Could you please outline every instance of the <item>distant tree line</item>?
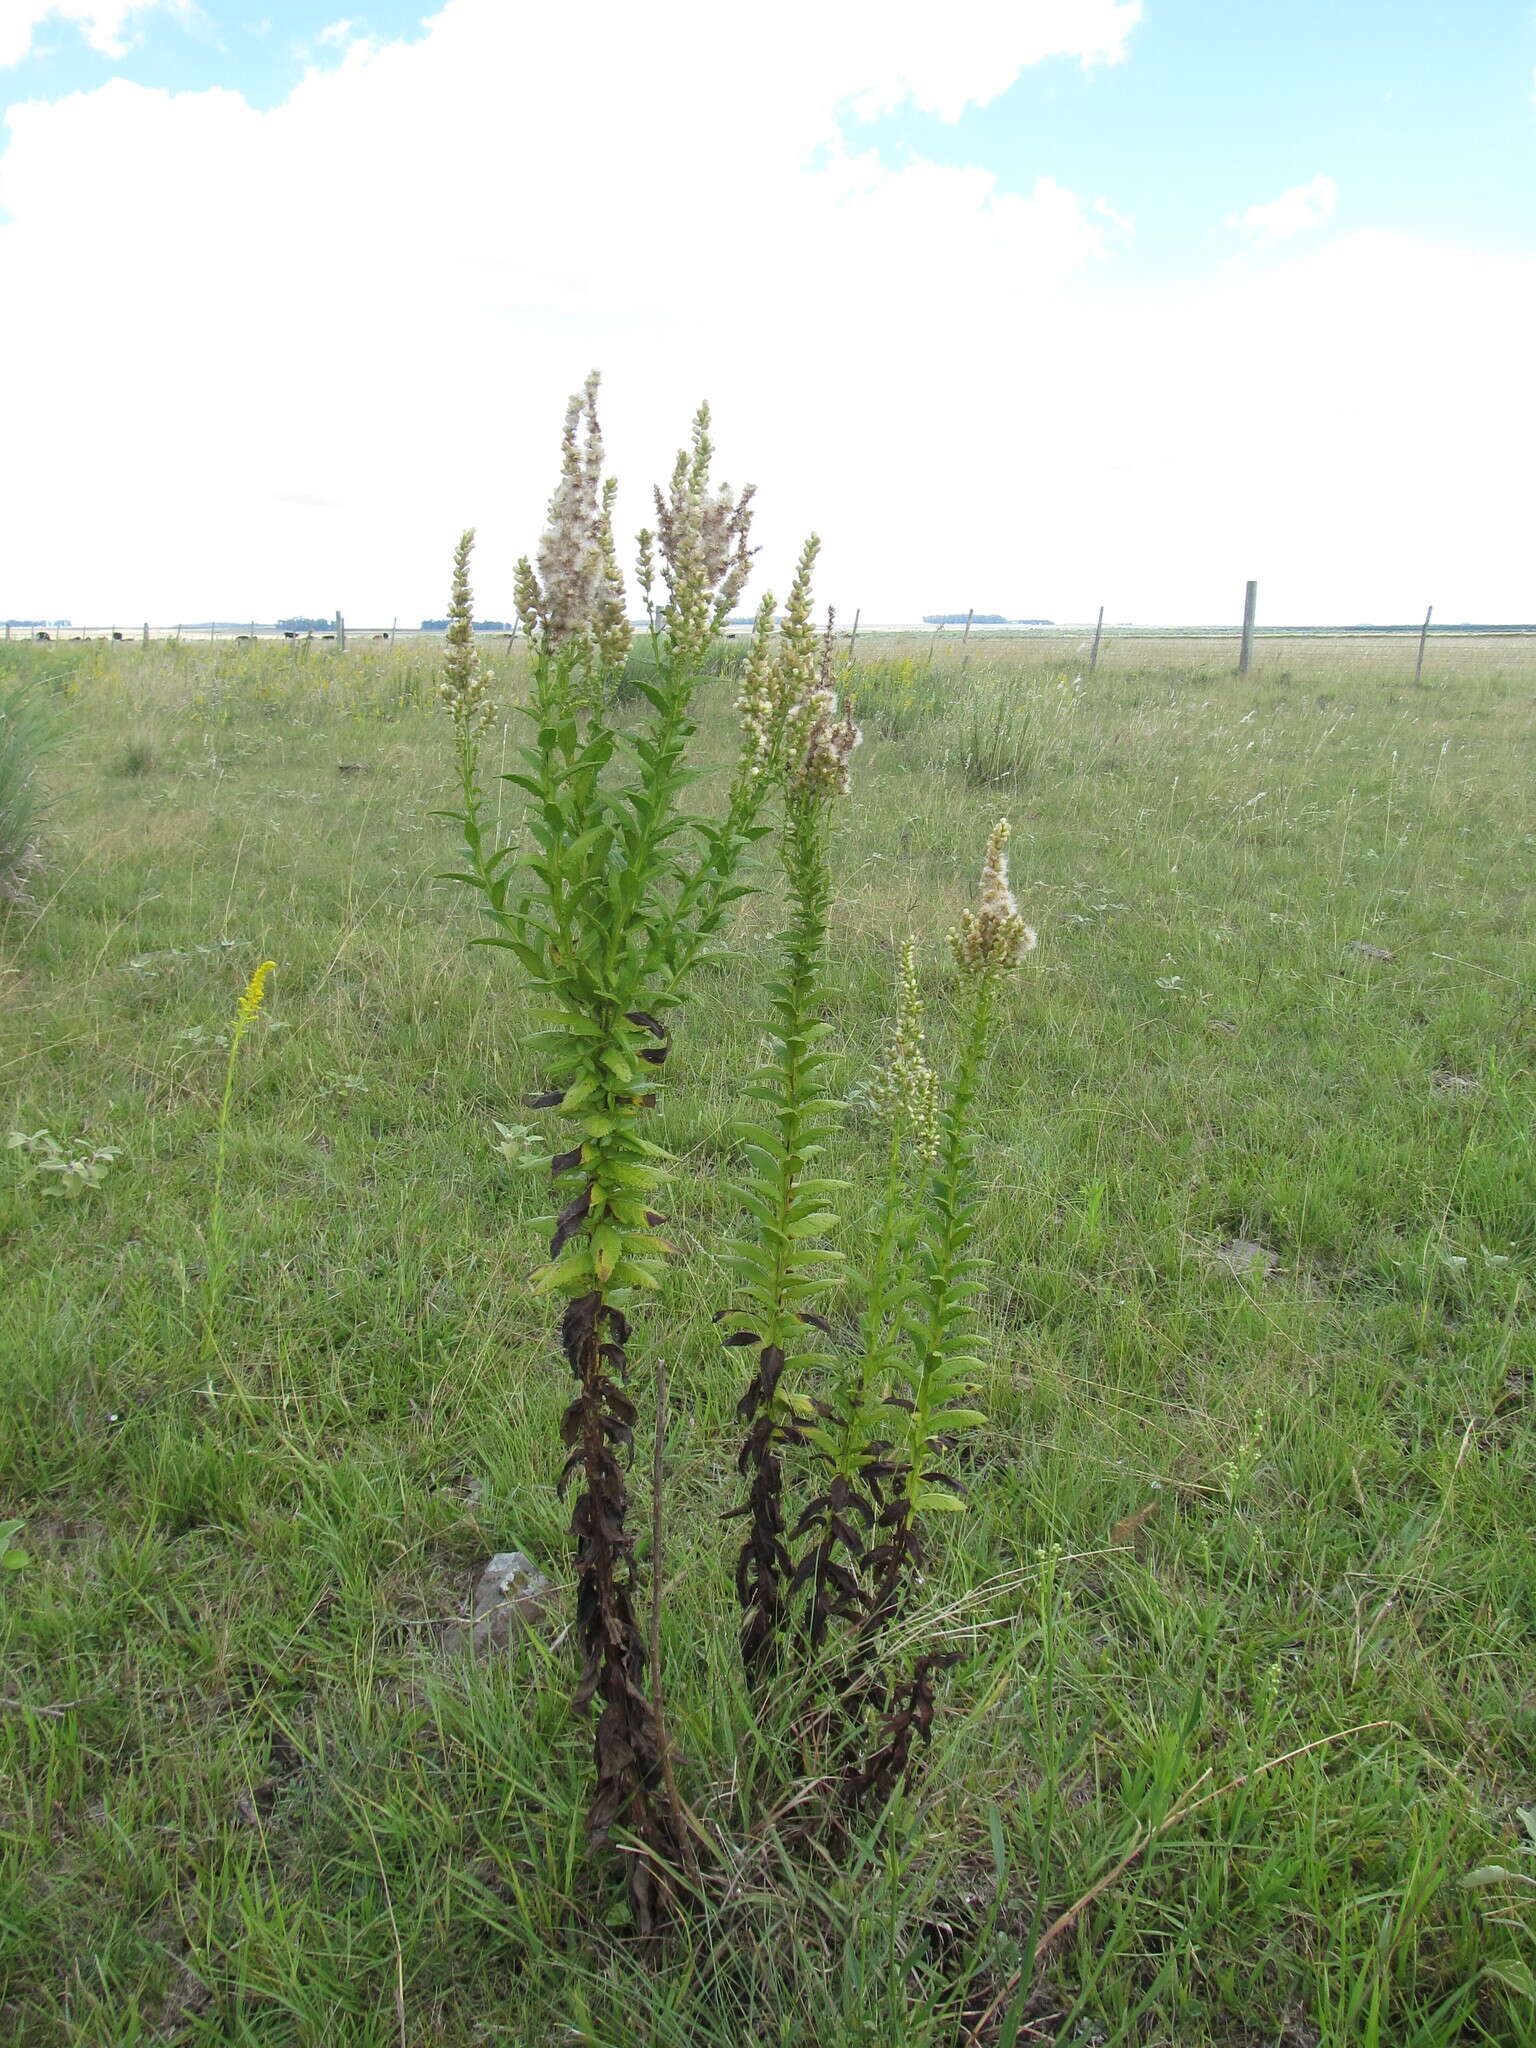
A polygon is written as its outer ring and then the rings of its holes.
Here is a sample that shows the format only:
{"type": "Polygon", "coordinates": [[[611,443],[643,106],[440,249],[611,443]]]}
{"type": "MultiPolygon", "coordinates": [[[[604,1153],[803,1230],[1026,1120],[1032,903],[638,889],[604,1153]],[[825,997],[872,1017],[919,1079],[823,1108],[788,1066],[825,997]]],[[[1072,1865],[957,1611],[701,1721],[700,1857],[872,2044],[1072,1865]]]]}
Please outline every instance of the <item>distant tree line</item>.
{"type": "Polygon", "coordinates": [[[333,618],[312,617],[296,615],[278,619],[275,623],[275,630],[284,631],[316,632],[332,630],[334,623],[333,618]]]}
{"type": "MultiPolygon", "coordinates": [[[[475,631],[490,632],[508,632],[514,630],[509,622],[486,619],[476,619],[473,623],[475,631]]],[[[437,619],[423,619],[420,623],[420,630],[426,632],[441,632],[447,630],[449,622],[445,617],[437,619]]]]}

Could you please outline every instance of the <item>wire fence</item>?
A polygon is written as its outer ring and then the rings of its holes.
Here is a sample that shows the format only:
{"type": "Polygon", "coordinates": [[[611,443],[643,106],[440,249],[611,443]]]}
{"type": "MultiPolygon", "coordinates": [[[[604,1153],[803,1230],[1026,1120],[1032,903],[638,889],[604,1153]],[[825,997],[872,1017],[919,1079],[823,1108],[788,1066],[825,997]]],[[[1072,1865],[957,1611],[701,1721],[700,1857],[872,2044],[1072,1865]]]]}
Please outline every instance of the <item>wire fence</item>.
{"type": "MultiPolygon", "coordinates": [[[[443,640],[441,626],[355,626],[346,623],[320,628],[295,629],[260,623],[199,622],[170,625],[76,625],[71,622],[4,621],[4,640],[93,641],[148,644],[154,642],[250,644],[265,642],[340,646],[443,640]]],[[[1097,628],[1094,621],[975,623],[967,632],[962,621],[917,621],[864,622],[846,630],[848,638],[929,638],[941,645],[998,640],[1055,642],[1101,635],[1104,642],[1223,641],[1241,638],[1233,624],[1144,625],[1126,621],[1097,628]]],[[[1415,622],[1383,625],[1254,625],[1255,641],[1314,640],[1417,640],[1427,629],[1415,622]]],[[[1536,637],[1536,623],[1465,623],[1431,624],[1427,630],[1430,641],[1536,637]]],[[[477,636],[484,642],[517,640],[517,629],[476,627],[477,636]]],[[[748,629],[744,623],[727,628],[726,638],[743,636],[748,629]]]]}

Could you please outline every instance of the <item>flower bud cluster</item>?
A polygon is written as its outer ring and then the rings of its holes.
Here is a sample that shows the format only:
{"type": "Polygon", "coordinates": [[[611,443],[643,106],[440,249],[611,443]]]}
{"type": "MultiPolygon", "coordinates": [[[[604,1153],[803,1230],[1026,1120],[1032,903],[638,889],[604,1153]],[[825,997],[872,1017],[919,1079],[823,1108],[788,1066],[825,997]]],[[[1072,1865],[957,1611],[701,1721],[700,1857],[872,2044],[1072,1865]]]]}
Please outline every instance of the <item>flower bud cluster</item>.
{"type": "Polygon", "coordinates": [[[773,641],[773,599],[767,593],[759,605],[737,705],[742,726],[744,769],[751,778],[780,767],[791,791],[828,796],[848,793],[848,761],[862,737],[846,710],[839,712],[833,614],[829,611],[826,632],[819,639],[812,621],[811,581],[820,543],[812,534],[801,551],[777,643],[773,641]]]}
{"type": "Polygon", "coordinates": [[[774,598],[771,591],[765,591],[755,614],[752,636],[736,706],[743,729],[743,770],[750,778],[760,777],[776,757],[781,735],[783,705],[779,655],[774,643],[774,598]]]}
{"type": "Polygon", "coordinates": [[[473,602],[469,579],[469,562],[475,538],[473,528],[462,535],[456,547],[443,676],[438,686],[438,694],[467,738],[477,738],[493,724],[497,709],[491,700],[473,635],[473,602]]]}
{"type": "Polygon", "coordinates": [[[924,1007],[918,989],[915,940],[909,937],[902,947],[896,1018],[887,1035],[884,1060],[867,1085],[867,1098],[877,1113],[909,1132],[921,1162],[932,1164],[940,1143],[937,1076],[928,1058],[922,1020],[924,1007]]]}
{"type": "Polygon", "coordinates": [[[1007,819],[998,821],[989,838],[982,871],[979,911],[963,910],[959,926],[947,935],[956,963],[965,971],[984,972],[993,969],[1010,970],[1017,967],[1025,955],[1036,946],[1037,933],[1022,920],[1009,884],[1006,847],[1011,830],[1007,819]]]}

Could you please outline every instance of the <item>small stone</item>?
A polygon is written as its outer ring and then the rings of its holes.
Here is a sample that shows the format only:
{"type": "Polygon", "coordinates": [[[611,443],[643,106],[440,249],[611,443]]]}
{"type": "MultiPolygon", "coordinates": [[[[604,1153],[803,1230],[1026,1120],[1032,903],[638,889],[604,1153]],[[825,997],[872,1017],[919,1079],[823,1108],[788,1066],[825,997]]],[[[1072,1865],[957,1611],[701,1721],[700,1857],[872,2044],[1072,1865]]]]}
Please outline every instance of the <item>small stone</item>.
{"type": "Polygon", "coordinates": [[[1477,1078],[1444,1071],[1437,1071],[1431,1076],[1432,1084],[1437,1089],[1455,1093],[1474,1093],[1481,1085],[1477,1078]]]}
{"type": "Polygon", "coordinates": [[[551,1619],[558,1588],[523,1553],[514,1551],[492,1556],[474,1588],[472,1616],[469,1626],[455,1621],[444,1625],[441,1645],[448,1652],[505,1650],[517,1634],[551,1619]]]}
{"type": "Polygon", "coordinates": [[[1267,1247],[1257,1242],[1238,1238],[1224,1243],[1216,1249],[1214,1257],[1234,1275],[1240,1278],[1249,1275],[1266,1278],[1277,1269],[1279,1261],[1276,1255],[1267,1247]]]}
{"type": "Polygon", "coordinates": [[[1369,959],[1382,962],[1390,962],[1396,957],[1391,950],[1360,940],[1349,941],[1346,949],[1369,959]]]}

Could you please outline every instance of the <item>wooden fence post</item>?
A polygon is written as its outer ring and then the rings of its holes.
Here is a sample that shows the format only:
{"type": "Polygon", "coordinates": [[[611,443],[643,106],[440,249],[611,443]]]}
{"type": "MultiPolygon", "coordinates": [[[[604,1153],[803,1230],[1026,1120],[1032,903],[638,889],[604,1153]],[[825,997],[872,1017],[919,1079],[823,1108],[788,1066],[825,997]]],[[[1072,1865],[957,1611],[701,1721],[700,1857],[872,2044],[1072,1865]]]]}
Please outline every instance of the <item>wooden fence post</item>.
{"type": "Polygon", "coordinates": [[[861,612],[860,608],[856,608],[855,617],[849,643],[848,657],[851,663],[853,656],[860,624],[861,612]]]}
{"type": "Polygon", "coordinates": [[[1248,674],[1251,665],[1258,587],[1256,580],[1249,580],[1246,585],[1239,669],[1239,674],[1248,674]]]}
{"type": "Polygon", "coordinates": [[[142,629],[141,644],[145,646],[149,646],[150,634],[150,629],[148,621],[143,623],[142,629]]]}
{"type": "Polygon", "coordinates": [[[1104,613],[1104,605],[1100,605],[1092,646],[1090,661],[1090,675],[1095,674],[1099,655],[1104,613]]]}
{"type": "Polygon", "coordinates": [[[1427,636],[1433,609],[1432,605],[1427,608],[1419,639],[1414,681],[1416,686],[1421,682],[1427,636]]]}
{"type": "Polygon", "coordinates": [[[335,637],[337,652],[345,652],[346,636],[344,619],[339,609],[335,614],[335,637]]]}
{"type": "Polygon", "coordinates": [[[968,612],[962,640],[962,671],[968,664],[968,640],[974,614],[974,606],[968,612]]]}

